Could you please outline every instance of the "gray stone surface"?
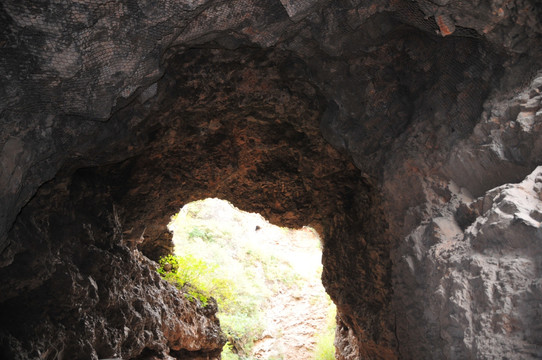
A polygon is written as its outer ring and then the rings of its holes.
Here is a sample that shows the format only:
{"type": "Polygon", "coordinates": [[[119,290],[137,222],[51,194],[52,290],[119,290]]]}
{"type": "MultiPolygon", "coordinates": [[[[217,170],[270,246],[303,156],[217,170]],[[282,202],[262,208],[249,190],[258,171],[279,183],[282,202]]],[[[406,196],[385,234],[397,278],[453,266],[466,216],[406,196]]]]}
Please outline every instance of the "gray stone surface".
{"type": "Polygon", "coordinates": [[[390,214],[398,215],[390,221],[401,236],[394,254],[394,297],[399,353],[402,358],[419,358],[474,359],[509,358],[536,359],[542,356],[541,338],[540,283],[541,241],[540,222],[540,179],[542,156],[540,145],[542,118],[536,115],[541,105],[538,99],[539,76],[507,102],[488,100],[480,122],[476,125],[471,136],[458,144],[445,154],[432,153],[423,160],[410,158],[399,173],[397,167],[391,168],[385,186],[390,214]],[[522,126],[520,113],[528,108],[532,114],[532,122],[522,126]],[[410,202],[401,212],[397,212],[397,201],[407,190],[406,200],[410,202]]]}

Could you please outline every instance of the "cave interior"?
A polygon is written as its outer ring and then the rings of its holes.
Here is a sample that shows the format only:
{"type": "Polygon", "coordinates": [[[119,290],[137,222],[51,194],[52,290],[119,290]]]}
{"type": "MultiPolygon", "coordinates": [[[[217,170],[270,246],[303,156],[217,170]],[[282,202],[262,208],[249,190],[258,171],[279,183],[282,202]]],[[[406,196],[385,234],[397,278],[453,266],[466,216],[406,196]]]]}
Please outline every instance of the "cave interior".
{"type": "MultiPolygon", "coordinates": [[[[523,239],[510,248],[488,240],[481,250],[475,227],[498,200],[484,200],[503,184],[521,182],[542,160],[540,99],[541,11],[535,0],[503,5],[497,0],[481,4],[441,1],[299,1],[160,1],[160,7],[146,1],[68,3],[50,0],[32,4],[8,1],[0,6],[1,87],[1,154],[0,309],[0,357],[7,359],[193,359],[218,358],[225,341],[213,309],[184,301],[173,288],[158,277],[155,260],[172,251],[171,233],[166,229],[172,215],[188,202],[210,197],[224,198],[242,210],[260,213],[274,224],[290,227],[312,226],[323,236],[323,284],[337,307],[336,359],[490,358],[518,353],[527,358],[542,356],[541,312],[534,303],[541,300],[542,245],[527,241],[542,235],[506,225],[495,231],[494,238],[523,239]],[[526,289],[512,286],[518,265],[500,266],[503,253],[530,261],[521,278],[526,289]],[[494,286],[495,276],[483,273],[478,253],[506,279],[494,286]],[[490,295],[477,291],[491,287],[501,287],[490,295]],[[499,296],[516,304],[508,309],[499,296]],[[498,348],[491,342],[510,338],[498,348]]],[[[528,210],[535,222],[540,205],[535,201],[528,210]]]]}

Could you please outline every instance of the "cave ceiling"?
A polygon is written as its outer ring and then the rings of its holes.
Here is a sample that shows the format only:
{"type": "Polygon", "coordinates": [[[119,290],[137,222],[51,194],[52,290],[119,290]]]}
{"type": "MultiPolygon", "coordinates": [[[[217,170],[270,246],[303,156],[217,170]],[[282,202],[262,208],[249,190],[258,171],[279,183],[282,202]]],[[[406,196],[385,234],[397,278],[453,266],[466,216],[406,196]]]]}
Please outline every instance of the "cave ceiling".
{"type": "MultiPolygon", "coordinates": [[[[185,352],[217,356],[223,343],[214,312],[176,301],[175,292],[150,273],[152,261],[171,251],[168,219],[187,202],[208,197],[224,198],[243,210],[258,212],[275,224],[292,227],[312,225],[323,237],[323,284],[338,308],[337,350],[341,359],[374,358],[460,358],[507,355],[515,347],[526,349],[538,340],[520,336],[531,326],[525,320],[500,353],[491,351],[492,330],[474,330],[473,321],[448,321],[454,311],[468,312],[456,293],[450,273],[475,274],[477,267],[460,268],[472,258],[466,249],[475,235],[467,228],[492,205],[475,200],[503,183],[522,181],[542,160],[540,117],[541,15],[536,1],[499,2],[391,1],[183,1],[66,2],[53,0],[36,3],[8,1],[0,4],[0,164],[0,262],[2,314],[14,323],[1,329],[0,348],[7,355],[49,353],[51,358],[87,352],[92,358],[185,352]],[[434,254],[441,243],[466,254],[462,261],[434,254]],[[147,303],[166,310],[158,317],[140,299],[142,285],[154,289],[147,303]],[[60,338],[51,341],[49,329],[62,329],[60,338]],[[132,323],[128,326],[111,312],[119,312],[132,323]],[[34,328],[31,341],[23,333],[26,327],[34,328]],[[32,313],[21,310],[20,303],[35,308],[32,313]],[[54,301],[68,287],[65,301],[54,301]],[[149,319],[144,327],[134,325],[142,318],[149,319]],[[189,322],[197,324],[197,330],[182,327],[189,322]],[[114,280],[101,272],[103,268],[116,276],[114,280]],[[76,340],[84,332],[87,341],[76,340]]],[[[516,297],[503,286],[502,297],[516,297]]],[[[480,274],[484,286],[492,282],[480,274]]],[[[531,293],[519,297],[531,302],[531,293]]]]}

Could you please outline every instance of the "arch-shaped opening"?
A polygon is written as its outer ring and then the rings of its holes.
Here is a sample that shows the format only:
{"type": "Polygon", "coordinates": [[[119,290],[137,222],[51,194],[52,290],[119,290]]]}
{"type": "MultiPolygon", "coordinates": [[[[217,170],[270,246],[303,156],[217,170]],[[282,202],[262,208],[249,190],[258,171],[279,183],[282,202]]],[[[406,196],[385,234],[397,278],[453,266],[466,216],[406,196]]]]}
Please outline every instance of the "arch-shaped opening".
{"type": "MultiPolygon", "coordinates": [[[[305,64],[287,53],[246,48],[235,51],[203,48],[172,55],[168,69],[159,85],[155,104],[136,104],[117,113],[110,121],[114,123],[148,114],[147,122],[134,128],[129,143],[136,149],[131,157],[118,163],[114,154],[109,164],[76,169],[68,165],[54,180],[43,187],[19,217],[12,233],[12,241],[24,244],[41,243],[41,237],[54,236],[57,241],[45,251],[48,255],[35,258],[49,260],[34,269],[38,278],[47,279],[57,276],[60,270],[51,265],[55,261],[69,264],[67,274],[84,283],[81,288],[91,287],[85,314],[94,311],[108,313],[107,318],[97,326],[91,321],[81,324],[83,330],[105,339],[123,331],[126,321],[133,322],[118,342],[102,343],[95,350],[98,357],[105,358],[138,350],[135,333],[160,339],[157,329],[167,334],[171,353],[186,358],[202,352],[213,355],[221,341],[217,333],[196,339],[199,350],[191,343],[183,343],[181,330],[160,329],[160,324],[172,323],[158,318],[151,308],[159,305],[162,297],[174,304],[171,294],[143,293],[146,286],[161,289],[155,278],[147,278],[146,261],[129,256],[119,244],[136,247],[149,258],[156,260],[172,251],[171,234],[166,230],[170,216],[187,202],[208,197],[221,197],[246,210],[260,213],[274,224],[291,227],[312,226],[321,234],[324,247],[324,285],[338,306],[343,329],[362,328],[357,317],[363,312],[363,322],[377,324],[386,323],[390,286],[388,241],[382,241],[383,223],[378,217],[379,197],[367,179],[363,178],[345,153],[332,147],[321,135],[319,121],[325,108],[324,98],[307,77],[305,64]],[[364,227],[378,231],[377,236],[360,240],[359,230],[364,227]],[[356,275],[372,279],[362,285],[356,275]],[[367,310],[365,301],[372,297],[371,310],[367,310]],[[122,291],[118,279],[128,279],[122,291]],[[107,295],[106,289],[116,289],[114,296],[107,295]],[[130,275],[121,275],[128,267],[130,275]]],[[[28,284],[28,298],[46,297],[47,306],[59,316],[54,321],[69,328],[70,318],[48,294],[63,293],[62,281],[45,281],[28,284]]],[[[19,297],[2,310],[13,327],[29,325],[16,308],[19,297]]],[[[22,275],[27,263],[21,256],[9,273],[22,275]]],[[[391,329],[385,329],[369,342],[391,337],[391,329]]],[[[66,302],[80,303],[76,292],[67,296],[66,302]]],[[[160,352],[150,347],[145,353],[160,352]]],[[[77,345],[66,354],[75,354],[77,345]]],[[[99,156],[107,157],[108,149],[99,156]]]]}
{"type": "Polygon", "coordinates": [[[208,302],[216,300],[218,308],[217,315],[228,340],[221,355],[223,359],[235,360],[240,358],[271,359],[281,358],[298,359],[324,359],[334,358],[333,336],[335,332],[334,319],[335,307],[327,295],[321,282],[321,244],[319,235],[312,227],[293,229],[272,225],[259,214],[241,211],[225,200],[209,198],[186,204],[172,219],[167,228],[173,233],[174,250],[172,254],[161,258],[159,271],[163,277],[175,285],[192,301],[202,302],[202,306],[210,306],[208,302]]]}
{"type": "Polygon", "coordinates": [[[149,257],[155,259],[172,251],[169,231],[165,228],[171,214],[186,203],[206,197],[216,197],[230,201],[245,210],[259,213],[274,224],[296,228],[306,225],[312,226],[321,234],[324,245],[324,283],[333,300],[337,302],[345,330],[388,323],[390,327],[363,341],[392,341],[393,335],[388,311],[391,284],[389,246],[376,188],[356,168],[345,153],[332,147],[321,135],[320,121],[327,106],[318,89],[307,77],[307,65],[287,52],[246,48],[230,50],[202,48],[171,55],[168,69],[159,87],[159,100],[153,111],[154,130],[144,150],[138,156],[103,170],[104,174],[115,179],[112,189],[124,210],[125,226],[138,236],[145,230],[145,240],[139,247],[149,257]],[[354,319],[362,314],[363,326],[354,319]],[[360,237],[361,228],[371,236],[360,237]],[[358,283],[357,275],[368,280],[358,283]],[[365,299],[371,299],[369,310],[365,299]]]}
{"type": "MultiPolygon", "coordinates": [[[[145,148],[138,156],[107,169],[122,186],[114,188],[123,195],[118,199],[124,208],[141,209],[134,212],[125,212],[127,226],[139,235],[146,226],[145,239],[140,250],[153,259],[171,251],[170,235],[165,227],[171,214],[186,203],[203,198],[216,197],[230,201],[245,210],[259,213],[274,224],[290,227],[312,226],[321,234],[324,245],[324,265],[323,282],[332,299],[337,303],[342,326],[347,332],[357,328],[364,343],[391,344],[395,341],[390,313],[391,278],[390,244],[377,187],[351,162],[347,153],[330,145],[321,135],[321,120],[329,106],[318,88],[308,77],[310,70],[305,62],[288,52],[271,49],[239,48],[234,51],[204,47],[170,54],[167,71],[158,87],[159,92],[151,116],[155,126],[145,148]],[[369,333],[360,329],[378,327],[379,331],[369,333]]],[[[375,346],[370,349],[387,352],[386,346],[375,346]]]]}

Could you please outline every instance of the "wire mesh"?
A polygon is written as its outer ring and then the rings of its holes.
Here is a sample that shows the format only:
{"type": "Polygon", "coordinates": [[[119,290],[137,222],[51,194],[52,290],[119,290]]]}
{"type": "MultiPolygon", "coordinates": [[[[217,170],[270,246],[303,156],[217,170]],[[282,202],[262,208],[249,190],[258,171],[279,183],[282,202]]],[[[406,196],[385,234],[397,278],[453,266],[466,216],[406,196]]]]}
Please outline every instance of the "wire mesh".
{"type": "MultiPolygon", "coordinates": [[[[327,1],[253,0],[222,1],[194,0],[190,1],[168,0],[157,1],[141,0],[112,1],[106,0],[69,0],[29,1],[5,0],[0,5],[0,111],[33,112],[80,115],[88,117],[107,118],[119,98],[127,98],[159,78],[162,55],[169,46],[182,44],[188,46],[214,40],[225,46],[273,46],[289,37],[299,46],[306,39],[313,39],[324,48],[329,45],[331,53],[335,44],[357,30],[352,21],[352,14],[359,14],[357,22],[363,22],[370,15],[378,11],[385,11],[398,21],[434,35],[442,31],[438,21],[439,6],[421,1],[394,1],[387,7],[352,0],[332,2],[327,1]],[[327,30],[317,31],[318,25],[327,30]],[[298,23],[303,19],[304,25],[298,23]]],[[[454,24],[452,37],[482,39],[480,32],[454,24]]],[[[449,5],[453,9],[469,8],[470,3],[462,0],[449,5]]],[[[464,76],[462,68],[456,74],[453,67],[443,70],[450,72],[450,76],[464,76]]],[[[300,55],[310,55],[311,51],[301,45],[298,50],[300,55]]],[[[449,22],[450,18],[444,17],[443,23],[449,22]]],[[[477,19],[482,23],[488,19],[477,19]]]]}

